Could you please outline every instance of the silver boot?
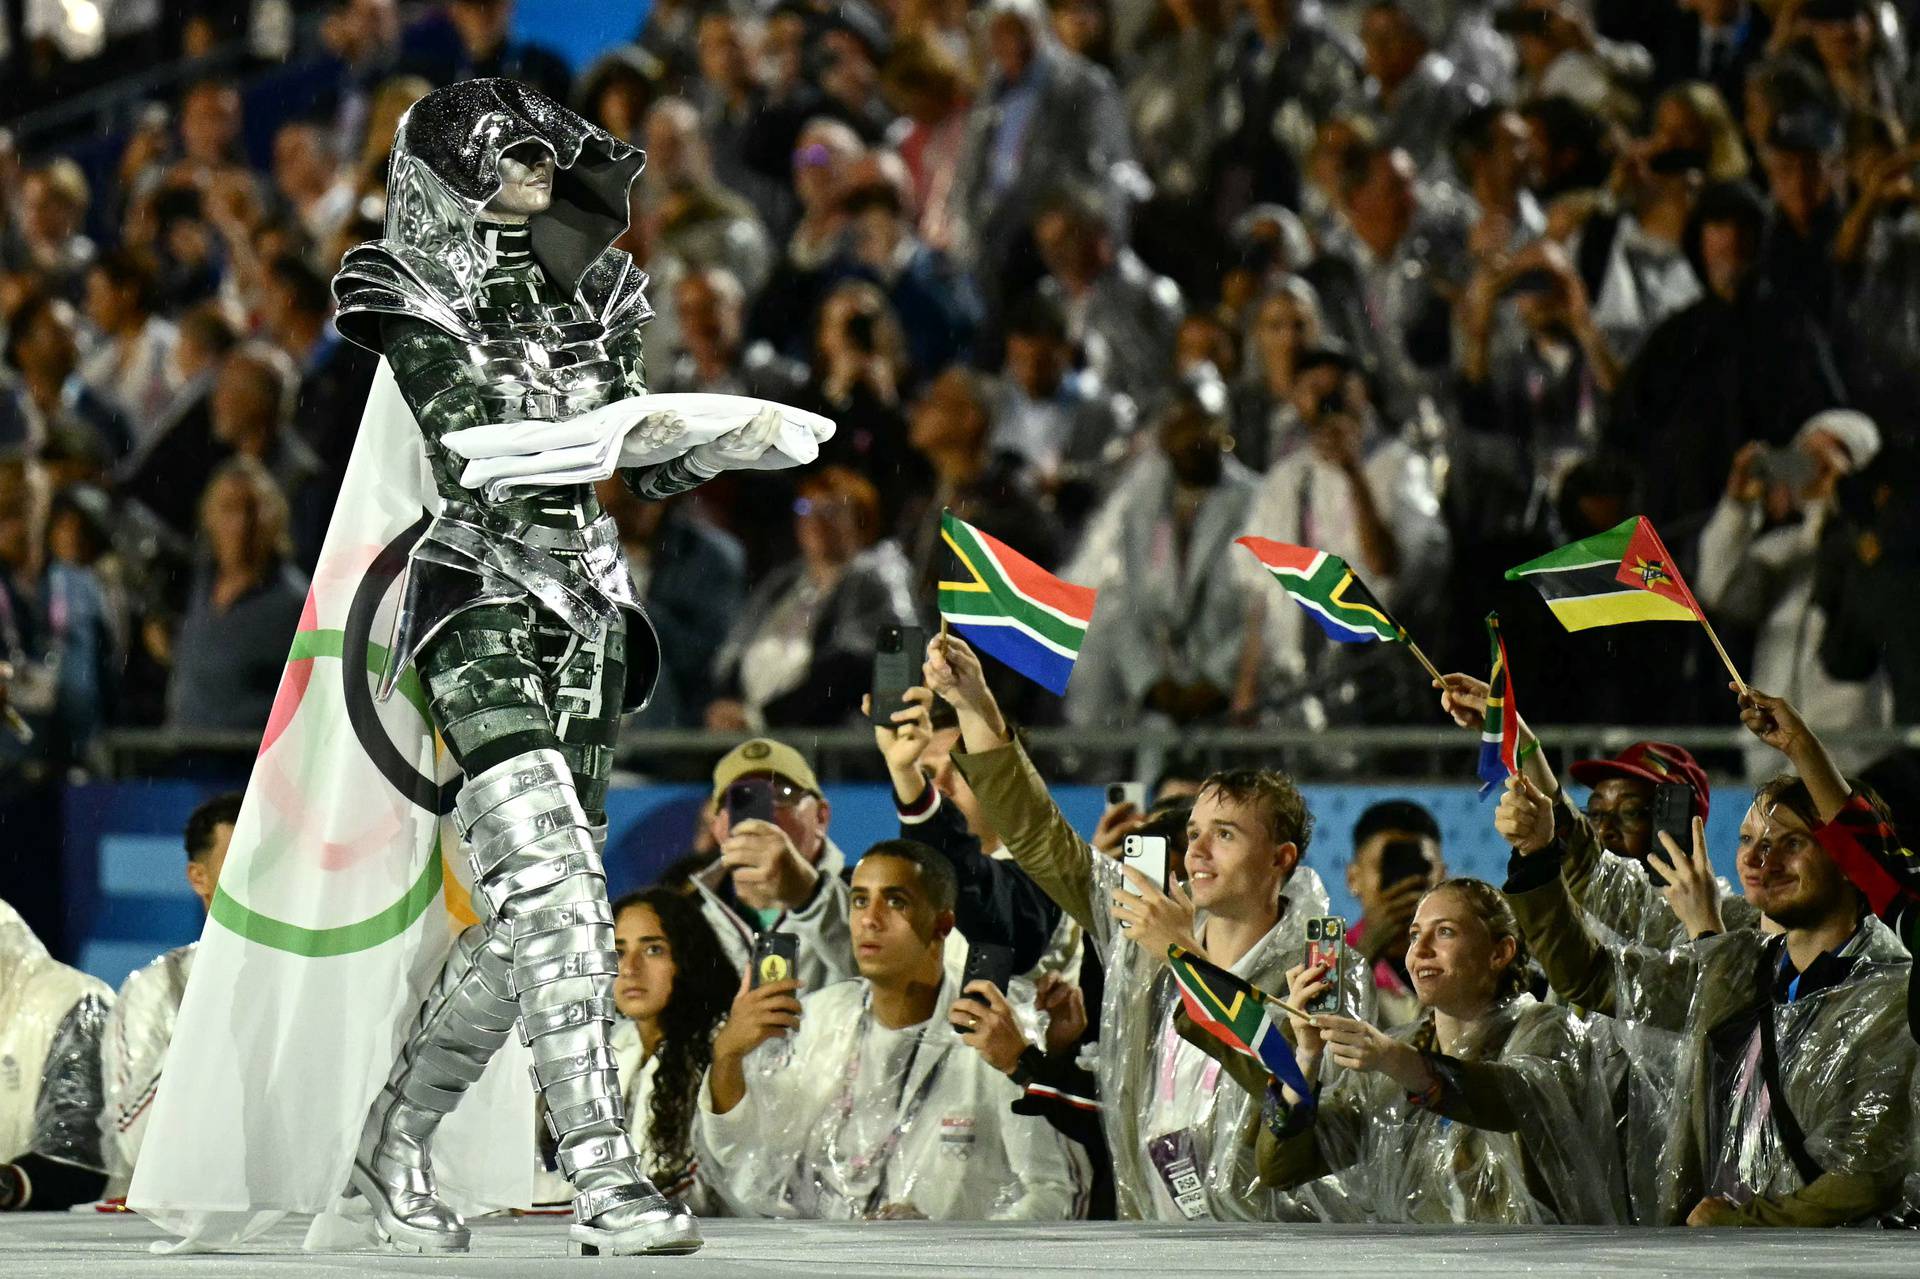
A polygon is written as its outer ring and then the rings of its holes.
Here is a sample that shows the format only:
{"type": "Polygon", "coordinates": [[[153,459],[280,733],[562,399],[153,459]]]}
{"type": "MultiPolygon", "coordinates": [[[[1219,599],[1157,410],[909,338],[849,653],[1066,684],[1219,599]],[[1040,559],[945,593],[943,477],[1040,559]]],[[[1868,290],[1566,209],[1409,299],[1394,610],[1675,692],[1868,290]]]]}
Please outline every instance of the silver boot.
{"type": "Polygon", "coordinates": [[[471,1235],[461,1218],[438,1198],[429,1149],[435,1130],[485,1068],[512,1028],[516,1007],[509,994],[508,955],[503,945],[489,943],[491,933],[487,925],[475,925],[462,933],[433,991],[427,997],[389,1077],[369,1114],[350,1175],[350,1186],[372,1206],[377,1233],[396,1250],[424,1253],[465,1252],[471,1235]]]}
{"type": "Polygon", "coordinates": [[[618,967],[599,844],[587,823],[563,757],[551,750],[530,752],[490,769],[463,788],[455,811],[470,844],[476,884],[512,949],[511,987],[517,1002],[519,1035],[533,1052],[532,1080],[546,1102],[548,1127],[558,1143],[558,1163],[576,1190],[572,1246],[581,1255],[692,1252],[703,1244],[693,1215],[658,1192],[644,1175],[624,1125],[624,1106],[608,1028],[617,1014],[611,990],[618,967]]]}

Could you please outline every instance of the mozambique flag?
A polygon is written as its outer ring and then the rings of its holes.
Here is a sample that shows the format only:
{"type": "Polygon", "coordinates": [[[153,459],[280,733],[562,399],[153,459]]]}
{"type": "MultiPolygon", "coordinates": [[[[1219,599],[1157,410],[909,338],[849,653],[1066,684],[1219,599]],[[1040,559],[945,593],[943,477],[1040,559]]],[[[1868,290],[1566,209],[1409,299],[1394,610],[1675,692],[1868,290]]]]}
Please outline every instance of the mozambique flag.
{"type": "Polygon", "coordinates": [[[1253,553],[1290,597],[1312,616],[1331,639],[1345,644],[1379,641],[1406,642],[1406,633],[1340,557],[1311,548],[1277,542],[1248,535],[1236,541],[1253,553]]]}
{"type": "Polygon", "coordinates": [[[942,538],[958,560],[960,581],[938,582],[938,607],[944,620],[977,648],[1058,695],[1064,694],[1095,606],[1096,591],[1059,580],[1011,548],[945,511],[942,515],[942,538]]]}
{"type": "Polygon", "coordinates": [[[1506,580],[1526,580],[1538,590],[1555,616],[1567,630],[1654,620],[1705,621],[1704,614],[1650,521],[1637,515],[1608,531],[1558,549],[1546,555],[1506,571],[1506,580]]]}
{"type": "Polygon", "coordinates": [[[1309,1110],[1314,1098],[1295,1057],[1294,1048],[1277,1027],[1268,1013],[1267,996],[1243,979],[1176,945],[1168,950],[1169,966],[1184,1006],[1195,1024],[1234,1050],[1261,1063],[1278,1080],[1291,1088],[1309,1110]]]}
{"type": "Polygon", "coordinates": [[[1491,669],[1477,772],[1483,783],[1480,793],[1483,797],[1518,771],[1518,731],[1519,715],[1497,613],[1489,613],[1486,620],[1491,652],[1491,669]]]}

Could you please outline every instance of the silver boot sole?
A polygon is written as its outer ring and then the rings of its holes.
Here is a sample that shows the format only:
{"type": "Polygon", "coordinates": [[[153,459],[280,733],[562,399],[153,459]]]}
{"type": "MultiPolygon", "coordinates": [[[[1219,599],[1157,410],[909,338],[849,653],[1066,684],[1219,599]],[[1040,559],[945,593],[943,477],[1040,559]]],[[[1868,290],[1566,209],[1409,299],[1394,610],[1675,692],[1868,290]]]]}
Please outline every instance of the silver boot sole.
{"type": "Polygon", "coordinates": [[[396,1251],[421,1255],[458,1254],[470,1251],[471,1231],[462,1224],[453,1229],[425,1228],[412,1225],[398,1215],[386,1197],[384,1184],[357,1158],[350,1172],[351,1188],[367,1201],[372,1211],[375,1230],[381,1241],[396,1251]]]}

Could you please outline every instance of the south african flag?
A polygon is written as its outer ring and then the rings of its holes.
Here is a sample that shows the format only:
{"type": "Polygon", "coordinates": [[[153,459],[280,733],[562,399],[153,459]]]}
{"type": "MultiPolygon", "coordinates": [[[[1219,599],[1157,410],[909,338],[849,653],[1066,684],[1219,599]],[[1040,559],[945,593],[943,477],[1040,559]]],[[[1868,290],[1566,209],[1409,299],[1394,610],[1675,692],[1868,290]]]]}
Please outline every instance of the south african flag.
{"type": "Polygon", "coordinates": [[[1518,771],[1518,709],[1514,699],[1512,680],[1497,613],[1490,613],[1485,620],[1490,642],[1491,658],[1488,695],[1483,718],[1482,743],[1476,771],[1483,783],[1480,793],[1483,797],[1518,771]]]}
{"type": "Polygon", "coordinates": [[[1277,542],[1254,536],[1236,539],[1259,559],[1286,593],[1318,622],[1329,638],[1342,643],[1405,642],[1408,636],[1342,558],[1317,549],[1277,542]]]}
{"type": "Polygon", "coordinates": [[[1315,1100],[1296,1059],[1293,1045],[1281,1032],[1269,1013],[1266,995],[1247,981],[1176,945],[1168,948],[1168,964],[1183,1005],[1195,1025],[1237,1052],[1258,1061],[1276,1080],[1291,1087],[1306,1109],[1311,1110],[1315,1100]]]}
{"type": "Polygon", "coordinates": [[[977,648],[1058,695],[1064,695],[1095,606],[1097,591],[1060,580],[996,539],[943,510],[941,536],[958,561],[960,581],[938,582],[938,609],[947,623],[977,648]]]}

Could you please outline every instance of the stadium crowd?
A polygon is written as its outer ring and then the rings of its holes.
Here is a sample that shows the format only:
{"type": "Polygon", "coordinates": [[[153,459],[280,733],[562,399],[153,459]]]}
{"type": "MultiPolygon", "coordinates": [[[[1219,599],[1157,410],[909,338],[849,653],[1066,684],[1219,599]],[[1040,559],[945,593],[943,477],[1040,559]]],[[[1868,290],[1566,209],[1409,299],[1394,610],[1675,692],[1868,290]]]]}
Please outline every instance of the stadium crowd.
{"type": "MultiPolygon", "coordinates": [[[[877,625],[931,615],[944,507],[1102,597],[1071,696],[1021,704],[1025,722],[1318,725],[1415,722],[1422,714],[1417,670],[1378,651],[1323,644],[1231,540],[1249,532],[1342,555],[1445,667],[1478,663],[1478,617],[1507,597],[1498,570],[1642,512],[1658,525],[1740,663],[1830,729],[1920,717],[1908,626],[1917,558],[1912,493],[1920,319],[1910,29],[1900,5],[1862,0],[1600,2],[1432,0],[937,4],[654,5],[632,40],[580,71],[510,35],[511,0],[453,0],[400,13],[386,0],[330,4],[278,57],[320,69],[296,103],[244,92],[262,63],[149,104],[111,165],[91,176],[53,144],[0,153],[9,213],[0,246],[0,601],[17,705],[39,731],[27,762],[54,771],[82,762],[103,726],[252,731],[263,724],[371,381],[374,358],[332,331],[328,282],[345,248],[379,233],[385,158],[399,113],[430,86],[468,75],[518,75],[647,150],[627,246],[652,275],[646,357],[653,389],[744,392],[819,410],[840,424],[821,466],[790,476],[727,477],[665,505],[608,492],[669,663],[644,724],[762,730],[849,723],[877,625]]],[[[1536,636],[1544,613],[1505,608],[1529,707],[1542,722],[1704,723],[1711,651],[1691,635],[1536,636]]],[[[114,30],[91,62],[40,39],[27,69],[55,91],[177,31],[189,52],[272,25],[262,4],[186,5],[177,28],[114,30]]]]}
{"type": "MultiPolygon", "coordinates": [[[[380,234],[385,156],[400,112],[434,85],[476,74],[523,78],[647,150],[626,246],[651,274],[650,387],[759,395],[819,411],[839,424],[818,468],[728,475],[667,503],[604,487],[667,661],[643,724],[763,733],[721,759],[695,849],[661,884],[616,902],[618,1061],[630,1124],[657,1181],[703,1212],[757,1216],[1758,1225],[1907,1224],[1920,1204],[1920,997],[1909,982],[1920,886],[1880,797],[1822,731],[1920,721],[1915,460],[1920,441],[1920,152],[1912,24],[1893,0],[1100,0],[656,2],[633,39],[580,71],[510,35],[511,0],[341,0],[272,55],[324,67],[325,91],[265,132],[244,118],[244,79],[200,79],[144,115],[109,173],[89,175],[57,148],[0,154],[10,212],[0,247],[0,641],[31,742],[0,736],[10,777],[65,777],[114,724],[250,732],[265,724],[375,365],[331,329],[329,279],[347,247],[380,234]],[[1582,811],[1538,749],[1525,750],[1492,820],[1514,851],[1503,885],[1449,876],[1434,816],[1408,801],[1366,812],[1345,867],[1315,859],[1312,811],[1288,775],[1262,767],[1163,778],[1084,837],[1063,818],[1013,724],[1328,726],[1451,719],[1478,737],[1489,689],[1469,675],[1428,683],[1394,646],[1329,645],[1233,541],[1251,533],[1341,555],[1448,670],[1480,669],[1483,613],[1502,607],[1529,716],[1542,723],[1746,724],[1751,793],[1731,886],[1712,874],[1707,771],[1661,741],[1574,765],[1582,811]],[[965,643],[941,638],[876,749],[899,808],[900,838],[844,852],[795,730],[860,722],[876,630],[933,618],[946,509],[1101,596],[1065,700],[987,674],[965,643]],[[1733,694],[1698,628],[1630,627],[1569,635],[1499,570],[1639,514],[1656,523],[1753,687],[1733,694]],[[1235,1051],[1180,992],[1183,953],[1273,996],[1290,1068],[1235,1051]],[[1361,906],[1331,971],[1307,949],[1337,870],[1361,906]],[[796,939],[790,979],[743,978],[768,934],[796,939]],[[1141,833],[1169,841],[1169,873],[1146,878],[1119,855],[1141,833]],[[1684,787],[1692,840],[1656,828],[1660,788],[1684,787]],[[967,976],[997,946],[1005,980],[967,976]]],[[[0,1043],[24,1068],[0,1079],[0,1207],[55,1207],[125,1190],[192,951],[169,954],[112,993],[54,962],[0,902],[0,1043]]],[[[79,57],[43,31],[9,31],[33,55],[9,93],[73,87],[148,50],[202,52],[288,6],[202,3],[79,57]]],[[[238,803],[219,800],[188,827],[189,880],[210,902],[238,803]]]]}

